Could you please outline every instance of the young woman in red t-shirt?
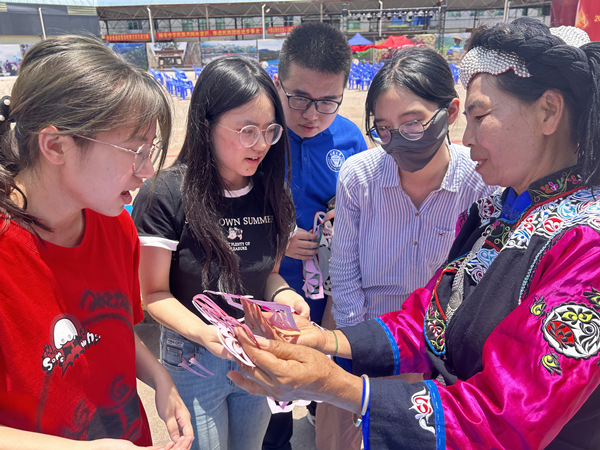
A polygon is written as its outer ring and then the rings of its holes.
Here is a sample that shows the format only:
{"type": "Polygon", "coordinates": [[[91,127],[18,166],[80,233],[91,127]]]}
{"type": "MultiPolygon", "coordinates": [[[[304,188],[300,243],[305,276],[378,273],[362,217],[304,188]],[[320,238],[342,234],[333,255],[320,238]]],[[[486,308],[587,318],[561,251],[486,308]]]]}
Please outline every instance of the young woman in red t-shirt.
{"type": "Polygon", "coordinates": [[[33,45],[25,55],[10,97],[1,98],[0,134],[5,136],[0,156],[0,447],[31,449],[81,448],[110,449],[147,447],[152,444],[148,421],[136,390],[136,378],[156,389],[156,406],[173,440],[164,448],[189,448],[193,437],[189,414],[169,376],[134,332],[134,326],[142,317],[138,277],[139,243],[133,222],[123,209],[146,178],[153,176],[152,155],[161,148],[157,135],[167,144],[171,122],[168,98],[148,74],[121,59],[113,51],[94,38],[62,35],[33,45]]]}

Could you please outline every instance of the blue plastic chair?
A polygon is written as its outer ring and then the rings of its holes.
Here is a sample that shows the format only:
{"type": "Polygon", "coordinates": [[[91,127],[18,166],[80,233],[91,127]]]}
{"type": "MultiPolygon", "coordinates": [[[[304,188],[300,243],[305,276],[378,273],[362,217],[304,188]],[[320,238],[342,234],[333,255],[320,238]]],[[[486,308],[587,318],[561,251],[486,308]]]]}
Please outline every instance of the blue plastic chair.
{"type": "Polygon", "coordinates": [[[149,70],[155,81],[160,83],[164,85],[164,79],[160,71],[155,70],[151,68],[149,68],[149,70]]]}
{"type": "Polygon", "coordinates": [[[180,79],[176,81],[177,88],[178,90],[178,94],[181,98],[185,100],[186,98],[187,93],[191,94],[193,90],[194,86],[192,81],[188,79],[182,80],[184,79],[180,79]]]}
{"type": "Polygon", "coordinates": [[[177,95],[176,88],[176,81],[175,77],[163,72],[162,74],[165,80],[165,85],[169,94],[173,95],[177,95]]]}
{"type": "Polygon", "coordinates": [[[449,64],[450,68],[451,69],[455,84],[458,83],[459,77],[459,67],[454,64],[450,62],[449,64]]]}
{"type": "Polygon", "coordinates": [[[197,79],[198,78],[200,74],[203,69],[203,67],[199,67],[193,66],[194,73],[195,75],[195,79],[197,79]]]}
{"type": "Polygon", "coordinates": [[[360,80],[360,89],[361,91],[368,90],[370,86],[372,79],[373,78],[365,74],[360,80]]]}
{"type": "Polygon", "coordinates": [[[180,69],[173,67],[172,68],[173,72],[174,71],[176,78],[187,80],[188,79],[186,74],[185,73],[185,72],[180,69]]]}

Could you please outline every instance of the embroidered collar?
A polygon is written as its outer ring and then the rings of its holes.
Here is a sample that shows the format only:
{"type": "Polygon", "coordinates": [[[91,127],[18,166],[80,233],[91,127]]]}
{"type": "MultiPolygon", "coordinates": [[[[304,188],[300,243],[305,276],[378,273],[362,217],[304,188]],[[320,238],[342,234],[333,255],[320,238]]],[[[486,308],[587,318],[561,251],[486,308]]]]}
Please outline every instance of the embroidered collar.
{"type": "Polygon", "coordinates": [[[503,192],[502,205],[502,211],[501,218],[508,222],[513,222],[519,218],[531,205],[531,197],[528,190],[517,196],[516,191],[512,188],[508,188],[503,192]]]}
{"type": "Polygon", "coordinates": [[[560,170],[538,180],[530,184],[528,191],[531,197],[532,205],[535,206],[545,203],[565,194],[582,188],[583,179],[579,172],[578,166],[572,166],[560,170]]]}
{"type": "Polygon", "coordinates": [[[518,196],[512,187],[504,190],[501,201],[502,209],[502,219],[509,222],[513,222],[523,215],[524,212],[532,207],[545,203],[565,194],[581,188],[583,180],[576,165],[559,170],[530,184],[529,189],[518,196]]]}

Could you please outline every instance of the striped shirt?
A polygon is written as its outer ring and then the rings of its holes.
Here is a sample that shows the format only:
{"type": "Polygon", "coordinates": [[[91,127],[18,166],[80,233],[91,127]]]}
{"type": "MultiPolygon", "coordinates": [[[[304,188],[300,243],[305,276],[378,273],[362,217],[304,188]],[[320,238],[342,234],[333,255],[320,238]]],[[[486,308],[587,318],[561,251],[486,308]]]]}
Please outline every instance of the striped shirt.
{"type": "Polygon", "coordinates": [[[487,186],[475,171],[475,164],[470,158],[468,148],[452,144],[450,149],[450,162],[440,188],[430,193],[418,210],[402,188],[396,162],[380,146],[348,158],[339,175],[336,194],[336,213],[330,265],[333,303],[332,314],[338,327],[349,326],[399,309],[406,298],[416,289],[425,285],[445,260],[454,238],[457,216],[476,200],[495,191],[496,187],[487,186]]]}

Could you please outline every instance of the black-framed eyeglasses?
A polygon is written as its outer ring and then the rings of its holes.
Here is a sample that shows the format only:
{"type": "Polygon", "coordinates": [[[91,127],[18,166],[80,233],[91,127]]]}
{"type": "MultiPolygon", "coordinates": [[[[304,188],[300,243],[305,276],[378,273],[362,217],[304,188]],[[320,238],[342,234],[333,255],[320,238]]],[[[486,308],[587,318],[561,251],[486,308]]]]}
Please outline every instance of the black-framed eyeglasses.
{"type": "Polygon", "coordinates": [[[324,114],[334,114],[340,106],[343,100],[343,93],[342,96],[342,100],[338,101],[329,100],[313,99],[308,97],[297,95],[291,95],[287,93],[280,78],[280,82],[282,89],[288,100],[288,104],[291,109],[300,111],[304,111],[309,109],[313,102],[317,111],[318,112],[324,114]]]}
{"type": "Polygon", "coordinates": [[[430,120],[425,123],[415,120],[403,123],[396,129],[392,129],[386,126],[374,126],[368,130],[368,134],[376,143],[385,145],[391,141],[392,132],[396,131],[407,140],[414,141],[421,139],[427,126],[433,121],[440,111],[448,109],[444,107],[436,110],[430,120]]]}
{"type": "Polygon", "coordinates": [[[267,128],[262,130],[254,125],[249,125],[245,126],[239,130],[232,129],[220,124],[216,124],[230,131],[238,133],[240,142],[241,145],[248,148],[254,146],[258,141],[262,132],[265,143],[270,146],[278,142],[282,135],[283,128],[280,124],[272,123],[267,128]]]}
{"type": "Polygon", "coordinates": [[[157,137],[152,144],[146,143],[141,145],[135,150],[123,147],[117,145],[81,135],[75,133],[74,136],[86,140],[109,146],[118,149],[129,152],[134,154],[133,169],[133,173],[136,174],[141,170],[146,160],[151,159],[154,153],[160,154],[162,150],[162,143],[157,137]]]}

